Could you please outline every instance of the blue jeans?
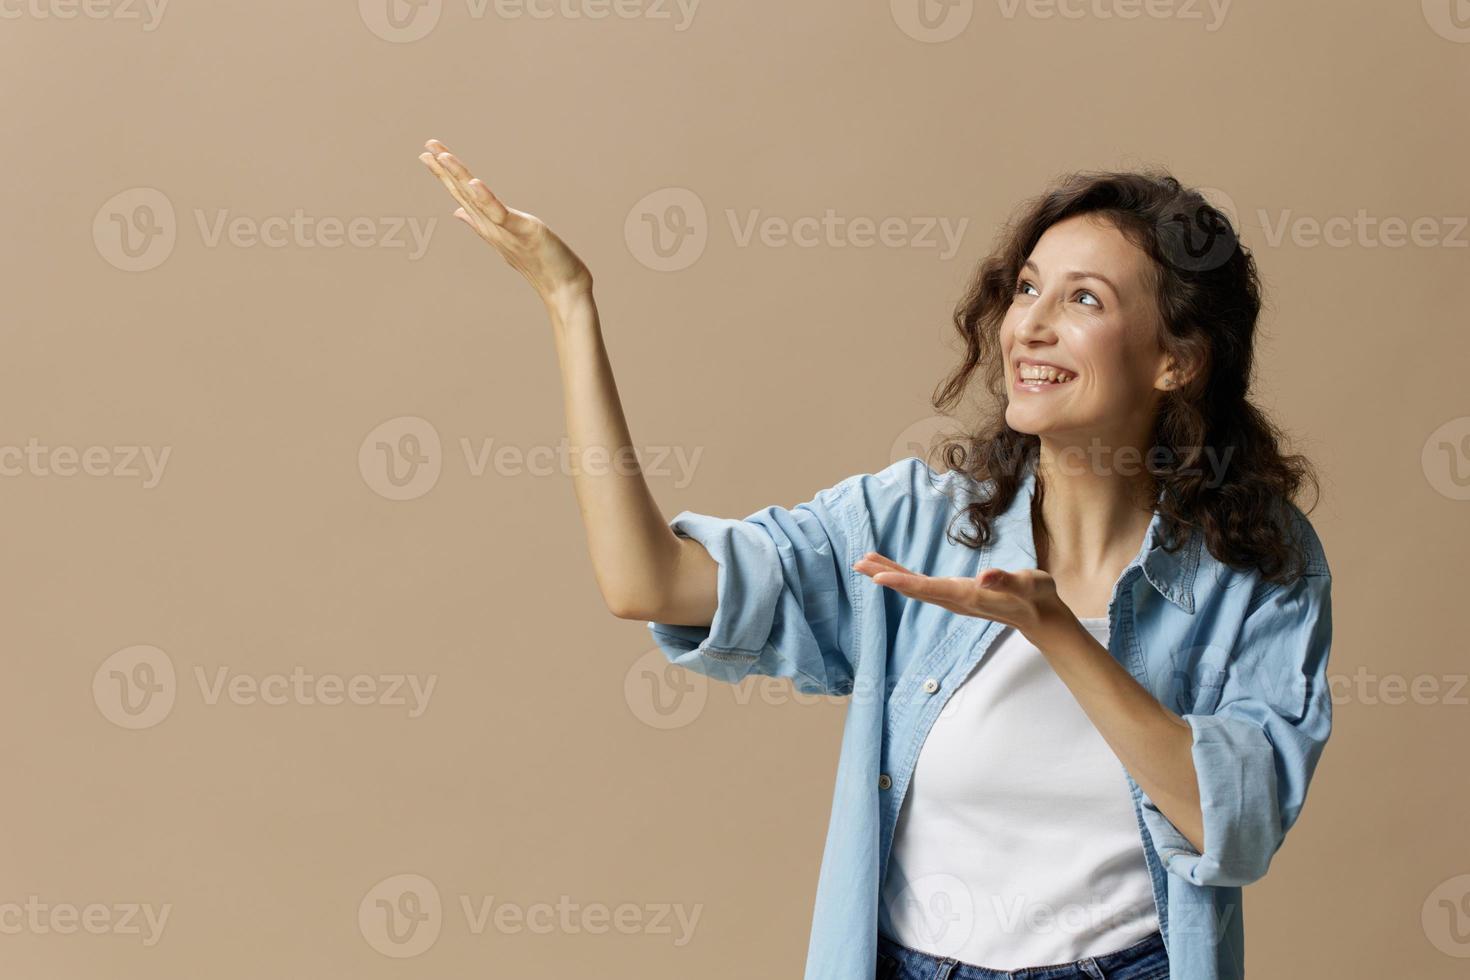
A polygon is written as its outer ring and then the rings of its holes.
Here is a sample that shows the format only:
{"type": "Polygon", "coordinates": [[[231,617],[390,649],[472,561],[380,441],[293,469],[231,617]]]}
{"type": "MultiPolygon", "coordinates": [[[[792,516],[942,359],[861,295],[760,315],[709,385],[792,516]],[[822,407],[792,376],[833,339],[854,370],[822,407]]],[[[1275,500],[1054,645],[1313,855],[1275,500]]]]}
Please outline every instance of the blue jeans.
{"type": "Polygon", "coordinates": [[[1170,976],[1166,952],[1161,933],[1155,932],[1126,948],[1110,953],[1066,963],[1004,971],[968,964],[953,958],[937,957],[899,944],[880,932],[878,940],[876,980],[1166,980],[1170,976]]]}

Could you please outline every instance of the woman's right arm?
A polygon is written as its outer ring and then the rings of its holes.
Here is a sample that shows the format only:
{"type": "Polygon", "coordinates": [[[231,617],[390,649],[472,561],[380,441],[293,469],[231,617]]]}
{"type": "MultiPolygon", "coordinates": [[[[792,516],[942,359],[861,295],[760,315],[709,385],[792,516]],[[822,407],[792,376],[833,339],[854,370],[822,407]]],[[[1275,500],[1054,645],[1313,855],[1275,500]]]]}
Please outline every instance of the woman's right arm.
{"type": "Polygon", "coordinates": [[[634,451],[603,339],[589,270],[540,218],[507,207],[436,140],[430,140],[420,158],[461,205],[454,213],[528,279],[542,299],[550,319],[563,386],[565,420],[572,452],[574,485],[598,587],[610,611],[619,618],[710,626],[716,609],[717,564],[700,542],[674,534],[651,494],[634,451]],[[582,464],[591,451],[594,465],[582,464]]]}
{"type": "Polygon", "coordinates": [[[597,466],[574,466],[574,484],[596,579],[609,610],[622,619],[652,620],[696,626],[710,625],[716,608],[717,565],[699,541],[675,535],[659,510],[636,459],[603,339],[590,285],[548,304],[563,384],[564,412],[574,461],[592,447],[610,447],[597,466]]]}

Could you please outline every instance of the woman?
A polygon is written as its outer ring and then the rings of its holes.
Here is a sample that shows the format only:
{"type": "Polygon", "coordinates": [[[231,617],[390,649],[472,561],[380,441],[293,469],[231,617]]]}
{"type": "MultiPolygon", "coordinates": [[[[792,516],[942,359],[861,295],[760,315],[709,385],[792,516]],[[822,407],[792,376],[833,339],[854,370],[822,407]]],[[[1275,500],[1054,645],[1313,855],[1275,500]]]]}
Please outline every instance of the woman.
{"type": "MultiPolygon", "coordinates": [[[[1299,813],[1332,724],[1326,669],[1331,638],[1330,573],[1321,542],[1293,499],[1312,470],[1302,457],[1283,455],[1275,429],[1247,398],[1260,297],[1255,265],[1223,215],[1165,173],[1071,174],[1020,210],[955,313],[966,358],[934,397],[936,409],[953,408],[978,372],[1000,407],[979,433],[947,443],[943,475],[916,457],[843,480],[790,509],[771,505],[741,520],[684,512],[665,523],[636,467],[574,475],[598,584],[614,615],[645,620],[669,661],[733,684],[749,674],[789,678],[802,692],[851,695],[816,902],[806,978],[1235,978],[1244,976],[1242,886],[1261,877],[1299,813]]],[[[570,440],[628,457],[633,451],[603,347],[588,269],[535,217],[506,207],[436,140],[421,157],[461,204],[456,213],[534,285],[549,311],[563,375],[570,440]]]]}

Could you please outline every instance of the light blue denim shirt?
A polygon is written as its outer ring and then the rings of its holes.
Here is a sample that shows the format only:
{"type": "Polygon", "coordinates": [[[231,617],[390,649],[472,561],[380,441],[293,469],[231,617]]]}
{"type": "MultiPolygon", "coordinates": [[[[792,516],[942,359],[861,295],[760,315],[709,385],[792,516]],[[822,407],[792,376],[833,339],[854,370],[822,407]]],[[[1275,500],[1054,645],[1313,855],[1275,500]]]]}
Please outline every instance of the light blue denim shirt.
{"type": "MultiPolygon", "coordinates": [[[[732,684],[751,674],[788,678],[800,692],[849,697],[829,827],[817,888],[805,980],[859,980],[873,977],[880,898],[897,818],[926,735],[947,701],[1004,625],[907,598],[850,568],[863,553],[875,550],[912,570],[935,576],[974,576],[985,567],[1036,568],[1031,520],[1034,468],[981,551],[947,539],[967,526],[962,510],[972,493],[992,493],[955,472],[937,474],[915,456],[872,474],[854,475],[789,509],[771,505],[741,520],[682,511],[669,524],[676,534],[698,540],[718,563],[716,611],[708,628],[648,622],[653,638],[672,663],[732,684]]],[[[1331,638],[1330,573],[1319,539],[1300,509],[1289,507],[1306,556],[1306,574],[1290,586],[1275,585],[1214,560],[1197,532],[1172,554],[1160,546],[1161,518],[1156,511],[1138,554],[1122,572],[1109,602],[1110,652],[1148,691],[1190,725],[1203,814],[1205,853],[1200,853],[1127,776],[1174,980],[1223,980],[1244,977],[1242,886],[1261,878],[1301,810],[1312,775],[1331,731],[1332,707],[1326,671],[1331,638]]]]}

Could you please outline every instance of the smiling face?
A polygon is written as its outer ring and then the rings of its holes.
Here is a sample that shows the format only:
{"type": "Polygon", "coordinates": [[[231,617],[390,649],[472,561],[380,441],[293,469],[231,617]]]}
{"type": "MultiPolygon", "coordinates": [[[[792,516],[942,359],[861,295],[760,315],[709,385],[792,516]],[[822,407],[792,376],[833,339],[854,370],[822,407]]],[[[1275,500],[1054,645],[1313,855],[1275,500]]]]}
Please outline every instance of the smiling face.
{"type": "Polygon", "coordinates": [[[1151,259],[1102,216],[1083,213],[1058,222],[1043,233],[1018,276],[1012,301],[999,330],[1008,398],[1006,421],[1011,428],[1057,444],[1086,446],[1095,435],[1106,448],[1143,444],[1149,437],[1160,396],[1168,390],[1169,361],[1159,343],[1159,316],[1151,278],[1151,259]]]}

